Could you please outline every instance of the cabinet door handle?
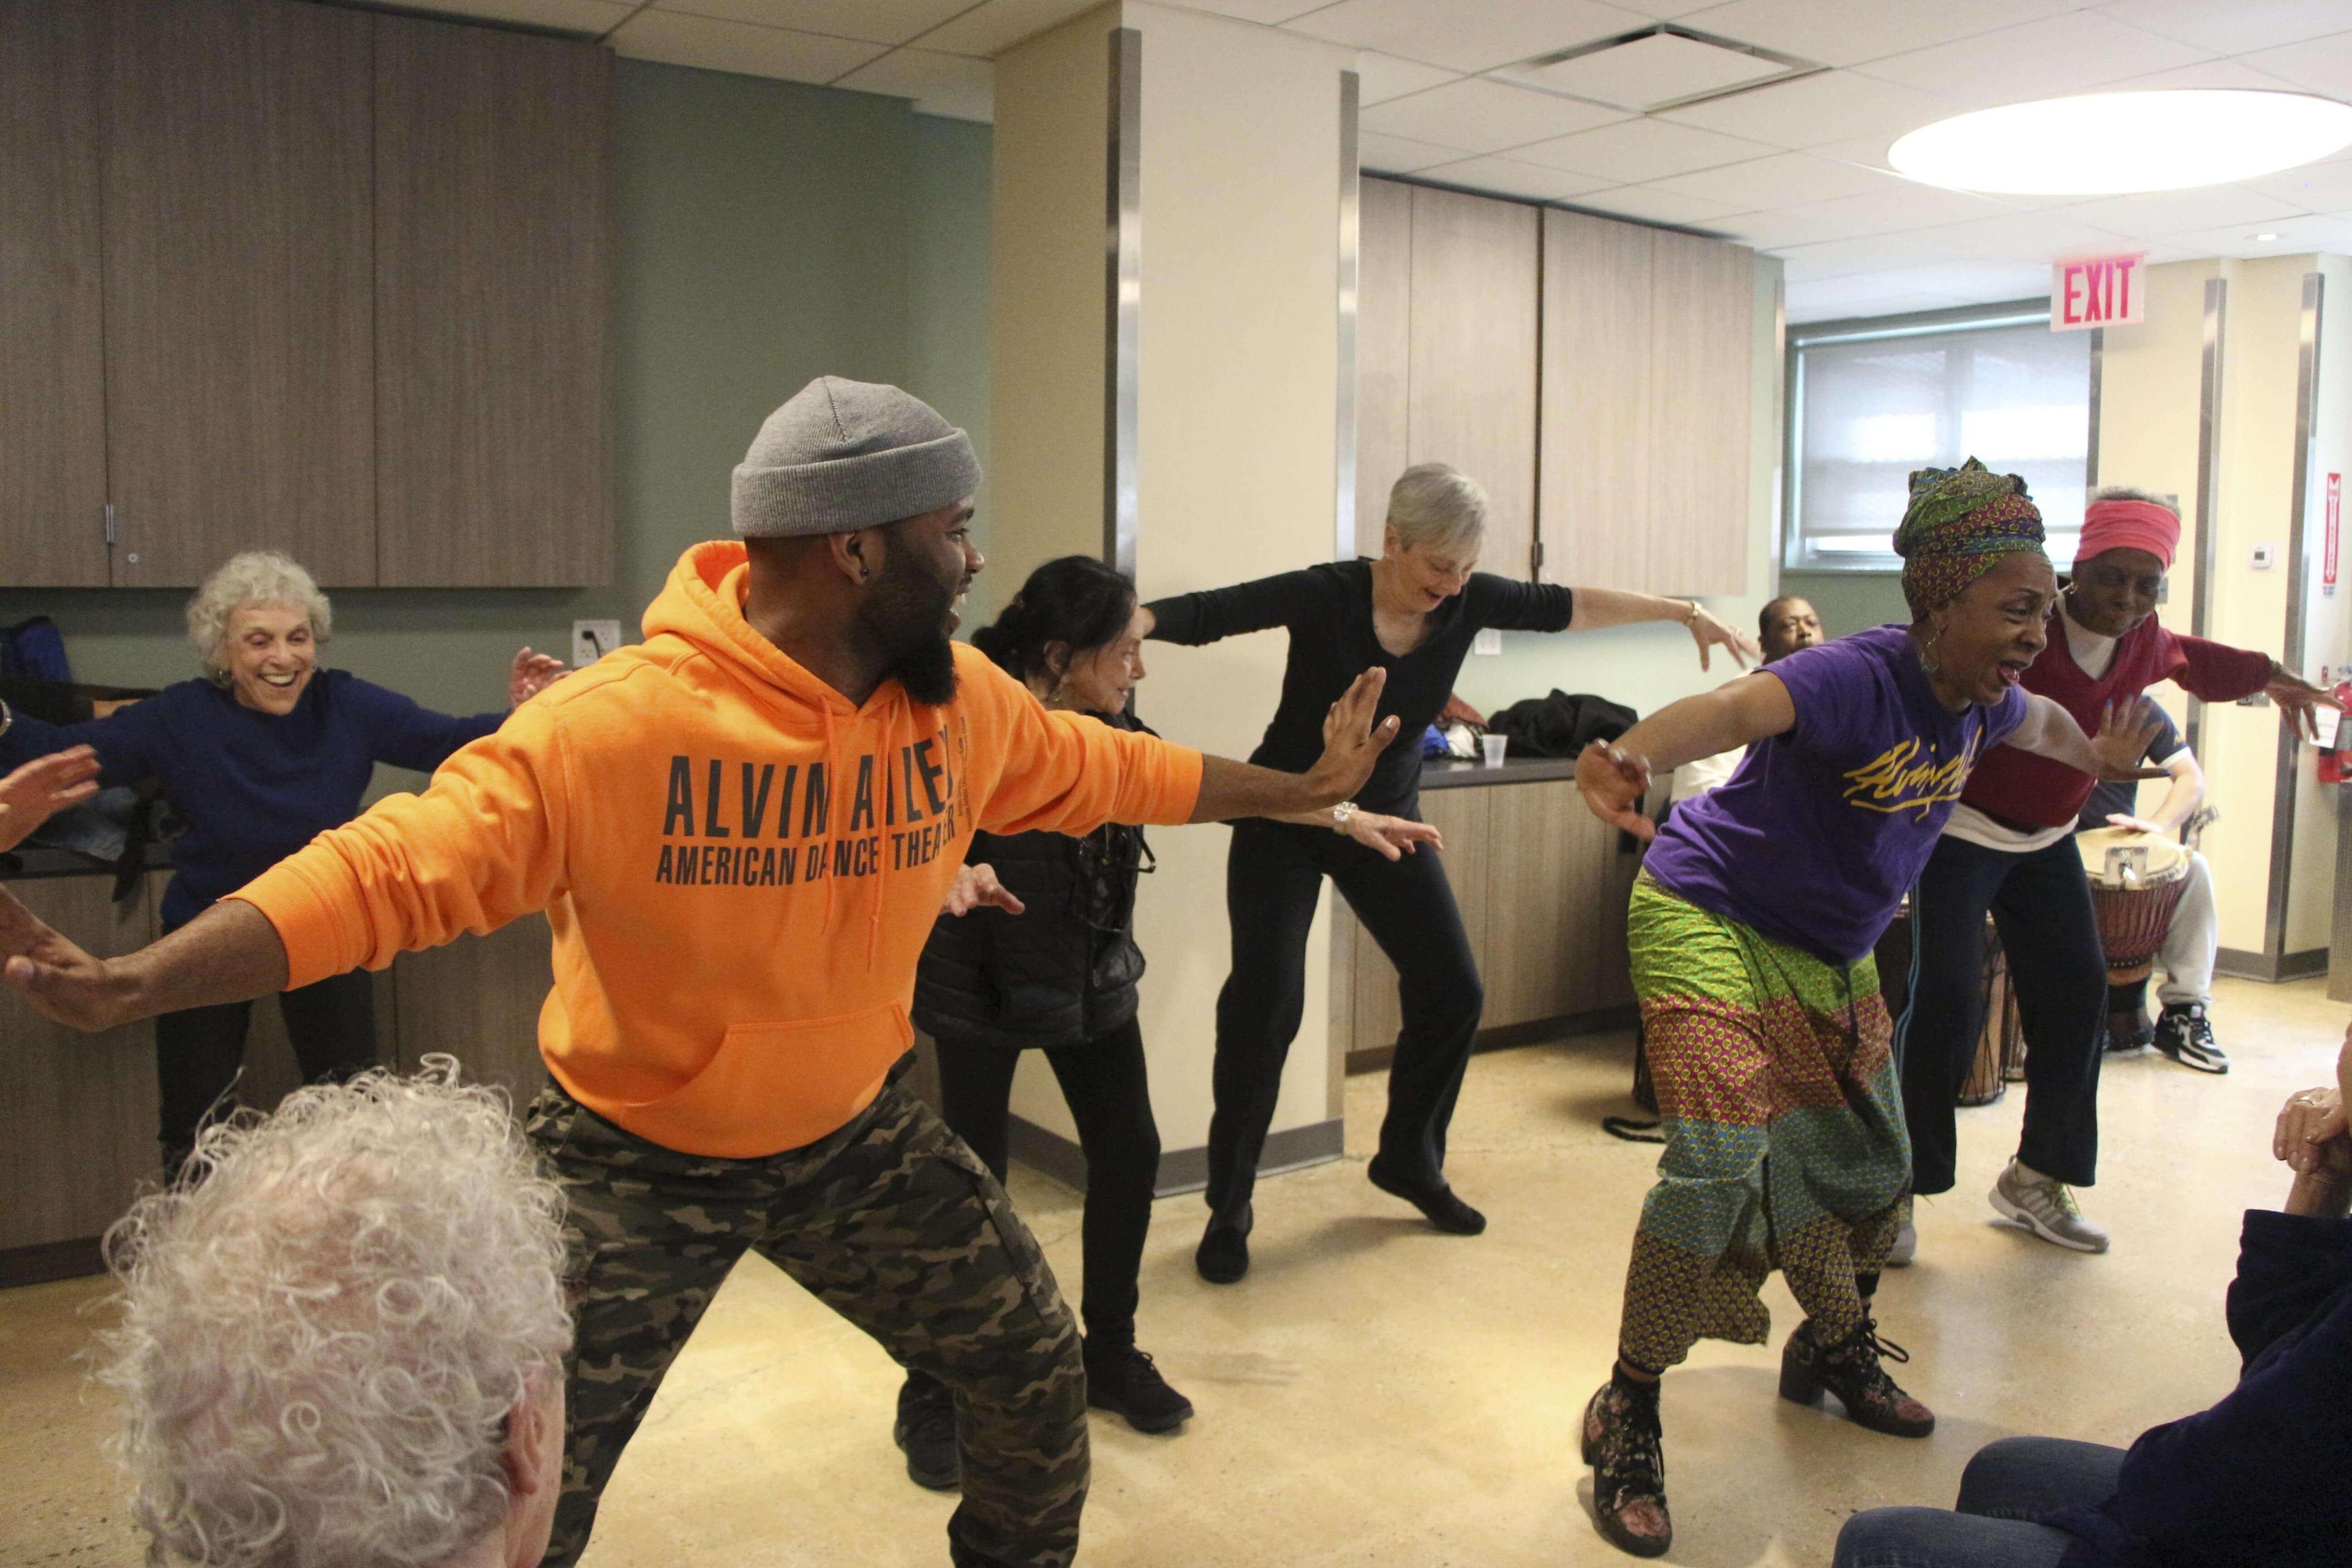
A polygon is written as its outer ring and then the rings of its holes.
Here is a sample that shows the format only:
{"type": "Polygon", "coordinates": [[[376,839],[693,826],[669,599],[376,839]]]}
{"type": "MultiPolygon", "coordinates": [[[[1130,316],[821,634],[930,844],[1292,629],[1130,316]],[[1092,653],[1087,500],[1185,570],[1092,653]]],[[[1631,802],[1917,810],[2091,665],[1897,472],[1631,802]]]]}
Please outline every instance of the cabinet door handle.
{"type": "Polygon", "coordinates": [[[115,546],[119,542],[117,508],[114,503],[107,502],[103,509],[105,541],[110,549],[115,546]]]}

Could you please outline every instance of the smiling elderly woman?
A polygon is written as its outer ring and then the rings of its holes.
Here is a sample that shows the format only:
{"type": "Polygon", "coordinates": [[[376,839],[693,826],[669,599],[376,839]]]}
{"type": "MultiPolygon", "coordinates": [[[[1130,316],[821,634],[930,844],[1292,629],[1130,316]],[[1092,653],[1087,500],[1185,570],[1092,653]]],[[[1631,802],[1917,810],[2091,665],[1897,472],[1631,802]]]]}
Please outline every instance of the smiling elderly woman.
{"type": "MultiPolygon", "coordinates": [[[[317,657],[331,628],[331,605],[306,570],[282,553],[258,551],[238,553],[213,574],[188,604],[187,627],[205,679],[184,681],[92,722],[58,727],[0,709],[0,770],[79,744],[96,749],[104,785],[155,779],[186,829],[174,844],[175,874],[163,901],[163,929],[174,930],[316,836],[355,816],[377,762],[429,773],[460,747],[499,728],[503,711],[452,718],[341,670],[320,670],[317,657]]],[[[205,1115],[232,1089],[241,1062],[250,1003],[165,1013],[155,1021],[164,1174],[176,1173],[205,1115]]],[[[372,982],[362,971],[282,994],[278,1005],[305,1079],[341,1079],[375,1062],[372,982]]],[[[563,673],[561,662],[522,648],[509,669],[509,707],[519,704],[563,673]]]]}

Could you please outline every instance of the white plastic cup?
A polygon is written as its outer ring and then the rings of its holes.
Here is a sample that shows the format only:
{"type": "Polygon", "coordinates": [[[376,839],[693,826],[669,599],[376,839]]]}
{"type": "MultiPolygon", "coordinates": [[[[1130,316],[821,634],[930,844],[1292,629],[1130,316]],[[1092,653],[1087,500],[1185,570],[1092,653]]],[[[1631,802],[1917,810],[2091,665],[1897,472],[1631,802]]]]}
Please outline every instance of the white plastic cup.
{"type": "Polygon", "coordinates": [[[1507,736],[1499,734],[1488,733],[1480,737],[1484,766],[1500,768],[1504,763],[1507,742],[1507,736]]]}

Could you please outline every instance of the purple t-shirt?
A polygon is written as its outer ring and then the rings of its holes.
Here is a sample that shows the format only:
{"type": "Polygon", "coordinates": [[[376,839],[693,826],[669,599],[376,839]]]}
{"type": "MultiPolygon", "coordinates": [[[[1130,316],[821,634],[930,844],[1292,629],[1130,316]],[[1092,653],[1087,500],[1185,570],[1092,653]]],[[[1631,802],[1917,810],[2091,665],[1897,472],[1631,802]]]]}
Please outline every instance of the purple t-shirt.
{"type": "Polygon", "coordinates": [[[1871,952],[1928,858],[1976,761],[2017,729],[2026,715],[2027,695],[2014,687],[1997,703],[1953,713],[1937,698],[1905,627],[1888,624],[1793,654],[1769,668],[1788,689],[1796,711],[1792,729],[1750,746],[1741,766],[1723,787],[1676,806],[1646,856],[1649,873],[1684,900],[1831,962],[1848,964],[1871,952]]]}

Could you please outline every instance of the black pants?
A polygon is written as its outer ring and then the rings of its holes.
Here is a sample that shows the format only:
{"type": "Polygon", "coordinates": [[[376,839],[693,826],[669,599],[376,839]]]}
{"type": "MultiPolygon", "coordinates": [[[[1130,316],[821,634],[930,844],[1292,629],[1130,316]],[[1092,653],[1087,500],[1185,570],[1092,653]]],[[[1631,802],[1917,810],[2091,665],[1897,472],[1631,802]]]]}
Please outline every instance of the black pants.
{"type": "Polygon", "coordinates": [[[1218,1002],[1207,1202],[1217,1214],[1234,1215],[1248,1201],[1278,1093],[1284,1063],[1303,1016],[1306,946],[1322,878],[1328,875],[1398,972],[1402,1024],[1389,1077],[1389,1105],[1380,1135],[1380,1155],[1404,1181],[1442,1185],[1446,1133],[1483,1010],[1483,989],[1439,852],[1425,847],[1395,862],[1327,829],[1248,819],[1234,823],[1228,861],[1228,908],[1233,964],[1218,1002]]]}
{"type": "MultiPolygon", "coordinates": [[[[162,1013],[155,1021],[161,1142],[166,1179],[176,1174],[209,1112],[232,1090],[241,1068],[253,1003],[241,1002],[162,1013]]],[[[277,1002],[304,1082],[344,1081],[378,1062],[371,974],[356,971],[280,994],[277,1002]]]]}
{"type": "Polygon", "coordinates": [[[1956,1102],[1975,1056],[1982,1021],[1983,923],[1990,910],[2004,952],[2027,1047],[2027,1092],[2019,1159],[2040,1173],[2076,1186],[2095,1182],[2098,1136],[2096,1102],[2107,998],[2105,958],[2081,857],[2071,838],[2024,855],[1991,849],[1948,836],[1940,839],[1914,892],[1915,984],[1898,1036],[1906,1110],[1913,1146],[1915,1191],[1925,1195],[1949,1191],[1955,1184],[1956,1102]]]}
{"type": "MultiPolygon", "coordinates": [[[[1112,1348],[1134,1342],[1140,1264],[1150,1224],[1160,1146],[1150,1097],[1140,1025],[1133,1021],[1093,1041],[1045,1051],[1076,1122],[1087,1169],[1083,1223],[1083,1318],[1088,1340],[1112,1348]]],[[[1009,1096],[1019,1053],[941,1042],[938,1050],[944,1120],[1002,1183],[1008,1164],[1009,1096]]]]}

